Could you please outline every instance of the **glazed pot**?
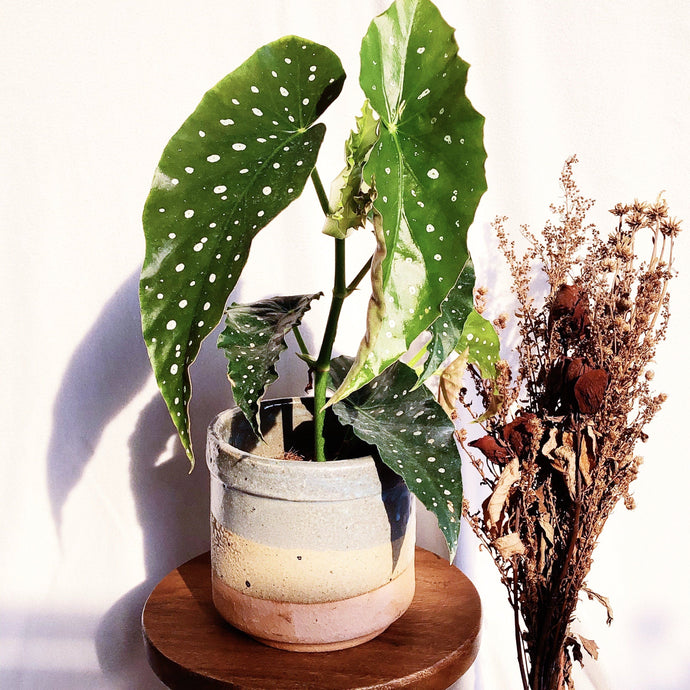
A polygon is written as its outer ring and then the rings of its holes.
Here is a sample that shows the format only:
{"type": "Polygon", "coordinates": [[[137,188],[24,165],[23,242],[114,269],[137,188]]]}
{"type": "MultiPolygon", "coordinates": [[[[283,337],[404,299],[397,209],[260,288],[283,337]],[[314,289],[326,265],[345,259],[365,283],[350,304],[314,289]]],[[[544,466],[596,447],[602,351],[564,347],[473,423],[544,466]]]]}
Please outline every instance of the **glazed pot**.
{"type": "MultiPolygon", "coordinates": [[[[403,481],[370,454],[371,448],[357,441],[345,458],[320,463],[293,458],[303,454],[300,449],[310,447],[312,430],[311,398],[291,398],[264,402],[261,408],[263,442],[257,439],[239,409],[222,412],[208,429],[207,460],[211,475],[212,586],[214,606],[229,623],[269,646],[296,651],[328,651],[355,646],[380,634],[410,606],[414,593],[415,506],[403,481]]],[[[346,439],[338,437],[330,446],[347,446],[346,439]]]]}

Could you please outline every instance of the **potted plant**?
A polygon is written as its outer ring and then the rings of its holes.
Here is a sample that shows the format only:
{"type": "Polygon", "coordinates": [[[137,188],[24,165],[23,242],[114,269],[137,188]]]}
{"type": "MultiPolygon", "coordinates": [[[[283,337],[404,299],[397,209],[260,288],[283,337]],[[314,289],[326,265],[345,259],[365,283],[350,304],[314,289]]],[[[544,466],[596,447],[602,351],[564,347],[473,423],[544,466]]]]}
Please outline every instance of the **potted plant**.
{"type": "MultiPolygon", "coordinates": [[[[460,462],[452,424],[423,383],[452,351],[484,323],[476,314],[470,319],[474,278],[465,238],[485,186],[482,118],[464,95],[468,66],[458,55],[453,32],[430,0],[398,0],[369,26],[362,43],[360,83],[367,99],[345,146],[346,164],[327,197],[315,165],[325,126],[317,121],[340,92],[345,76],[339,58],[324,46],[291,35],[264,46],[210,90],[165,148],[143,213],[147,249],[140,286],[143,332],[156,378],[189,459],[194,464],[188,414],[191,391],[188,371],[202,343],[225,315],[225,328],[217,342],[228,357],[228,376],[239,411],[224,412],[210,425],[207,457],[212,476],[212,549],[214,597],[219,610],[232,623],[270,644],[296,649],[331,649],[361,642],[387,627],[412,601],[414,516],[407,486],[437,518],[452,557],[456,552],[462,501],[460,462]],[[318,294],[273,297],[251,304],[225,306],[241,274],[254,236],[300,195],[311,178],[324,214],[323,231],[334,238],[335,276],[328,319],[319,352],[309,354],[299,333],[300,322],[318,294]],[[261,402],[268,385],[277,378],[275,365],[292,330],[313,376],[314,398],[261,402]],[[362,321],[367,326],[357,356],[330,361],[342,303],[369,273],[373,292],[362,321]],[[369,261],[347,282],[345,254],[346,238],[369,222],[377,245],[369,261]],[[429,331],[424,363],[415,370],[399,361],[419,335],[429,331]],[[348,630],[343,621],[380,608],[369,628],[348,630]],[[264,632],[264,623],[283,620],[281,631],[264,632]],[[387,589],[394,603],[382,602],[387,589]]],[[[487,364],[497,359],[497,342],[476,339],[469,357],[487,364]]]]}

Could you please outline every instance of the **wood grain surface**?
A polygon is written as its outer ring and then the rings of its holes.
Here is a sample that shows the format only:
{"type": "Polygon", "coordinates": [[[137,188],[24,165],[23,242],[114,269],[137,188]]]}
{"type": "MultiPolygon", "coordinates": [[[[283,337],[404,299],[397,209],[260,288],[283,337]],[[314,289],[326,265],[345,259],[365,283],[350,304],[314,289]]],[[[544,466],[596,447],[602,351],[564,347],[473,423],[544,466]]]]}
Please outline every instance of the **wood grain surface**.
{"type": "Polygon", "coordinates": [[[342,651],[321,653],[299,653],[283,651],[264,646],[228,625],[215,610],[211,597],[209,552],[202,554],[169,573],[156,587],[145,604],[142,616],[144,640],[150,665],[162,681],[171,689],[312,690],[379,690],[410,687],[425,690],[444,690],[464,674],[474,661],[479,647],[481,604],[475,588],[463,573],[432,553],[418,547],[416,551],[417,586],[414,601],[406,613],[380,636],[363,645],[342,651]]]}

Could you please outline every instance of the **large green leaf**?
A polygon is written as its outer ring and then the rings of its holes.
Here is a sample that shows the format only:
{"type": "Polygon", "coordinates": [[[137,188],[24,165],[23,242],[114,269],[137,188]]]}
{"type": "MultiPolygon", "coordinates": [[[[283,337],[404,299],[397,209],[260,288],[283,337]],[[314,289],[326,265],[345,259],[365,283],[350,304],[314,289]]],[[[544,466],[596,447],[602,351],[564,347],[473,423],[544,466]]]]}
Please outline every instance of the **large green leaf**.
{"type": "Polygon", "coordinates": [[[366,332],[353,367],[342,387],[334,395],[335,402],[372,379],[404,353],[415,338],[440,315],[440,305],[456,281],[468,257],[466,235],[486,185],[484,169],[483,119],[464,94],[468,65],[458,55],[452,29],[429,0],[396,0],[390,8],[373,21],[362,43],[360,84],[381,119],[380,137],[364,169],[365,181],[375,180],[378,195],[374,206],[382,214],[385,249],[379,274],[373,276],[373,292],[366,332]]]}
{"type": "Polygon", "coordinates": [[[188,368],[197,356],[201,342],[219,322],[229,294],[235,286],[246,261],[252,239],[260,229],[299,196],[313,168],[325,130],[324,124],[312,124],[340,92],[345,76],[338,58],[327,48],[296,37],[287,37],[263,47],[209,91],[166,147],[155,174],[143,217],[146,240],[146,256],[141,276],[140,291],[143,332],[158,383],[192,464],[193,460],[187,411],[191,394],[188,368]]]}
{"type": "MultiPolygon", "coordinates": [[[[381,375],[332,407],[342,424],[351,424],[356,435],[366,442],[376,446],[383,461],[404,480],[408,487],[435,516],[447,542],[452,560],[457,549],[463,498],[460,455],[455,440],[454,426],[444,411],[427,388],[413,389],[417,379],[415,372],[400,361],[381,375]]],[[[331,363],[331,376],[336,387],[341,384],[352,362],[351,358],[339,357],[331,363]]]]}
{"type": "Polygon", "coordinates": [[[281,354],[287,347],[285,336],[294,327],[299,325],[304,314],[310,308],[312,300],[320,298],[322,292],[318,294],[275,297],[248,304],[233,303],[226,311],[225,327],[218,339],[218,347],[224,351],[228,361],[228,377],[232,385],[233,397],[257,435],[261,437],[259,420],[259,402],[268,386],[278,378],[275,365],[281,354]]]}
{"type": "Polygon", "coordinates": [[[442,364],[454,351],[462,335],[463,328],[468,315],[473,311],[473,289],[475,281],[473,262],[469,259],[452,289],[441,304],[441,314],[430,326],[431,339],[427,345],[427,351],[428,355],[418,381],[418,386],[435,373],[442,364]]]}

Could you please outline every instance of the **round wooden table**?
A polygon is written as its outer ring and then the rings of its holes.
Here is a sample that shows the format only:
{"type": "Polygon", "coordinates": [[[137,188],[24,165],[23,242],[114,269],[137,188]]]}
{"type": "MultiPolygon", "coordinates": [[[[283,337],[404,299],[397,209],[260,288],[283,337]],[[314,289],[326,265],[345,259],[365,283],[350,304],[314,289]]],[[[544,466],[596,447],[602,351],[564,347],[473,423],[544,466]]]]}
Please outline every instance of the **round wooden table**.
{"type": "Polygon", "coordinates": [[[408,611],[377,638],[360,646],[336,652],[314,653],[289,652],[267,647],[229,626],[214,609],[211,597],[209,552],[202,554],[169,573],[155,588],[146,602],[142,616],[143,634],[149,663],[159,678],[171,689],[326,690],[390,689],[410,687],[422,690],[445,690],[464,674],[474,661],[479,647],[481,604],[476,589],[463,573],[432,553],[418,547],[416,553],[416,595],[408,611]]]}

